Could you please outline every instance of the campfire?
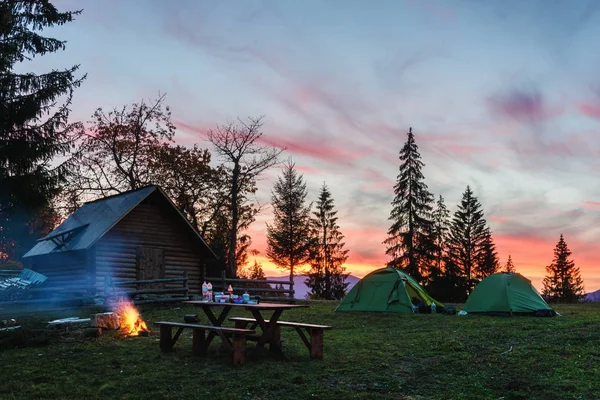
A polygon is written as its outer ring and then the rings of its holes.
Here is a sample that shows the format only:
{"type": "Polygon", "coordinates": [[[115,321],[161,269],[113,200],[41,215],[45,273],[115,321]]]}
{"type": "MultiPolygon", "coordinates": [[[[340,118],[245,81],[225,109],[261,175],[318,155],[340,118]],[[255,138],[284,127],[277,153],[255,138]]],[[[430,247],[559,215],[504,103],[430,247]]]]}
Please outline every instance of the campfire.
{"type": "Polygon", "coordinates": [[[128,336],[136,336],[147,335],[150,331],[143,319],[141,317],[137,309],[130,300],[122,298],[115,304],[115,312],[118,316],[120,325],[120,330],[128,336]]]}
{"type": "Polygon", "coordinates": [[[139,312],[130,300],[123,298],[118,298],[112,305],[113,312],[109,312],[91,315],[92,326],[102,330],[119,330],[120,334],[127,336],[146,336],[150,334],[150,330],[147,326],[145,322],[141,317],[139,312]]]}

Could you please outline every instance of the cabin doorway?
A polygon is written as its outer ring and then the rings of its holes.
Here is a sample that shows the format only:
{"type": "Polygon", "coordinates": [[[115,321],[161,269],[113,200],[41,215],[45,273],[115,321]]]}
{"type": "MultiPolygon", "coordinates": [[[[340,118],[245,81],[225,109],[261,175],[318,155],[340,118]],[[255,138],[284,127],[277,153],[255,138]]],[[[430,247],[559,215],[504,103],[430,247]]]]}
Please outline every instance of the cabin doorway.
{"type": "MultiPolygon", "coordinates": [[[[165,250],[161,248],[146,247],[141,246],[137,247],[136,262],[136,280],[144,280],[165,279],[165,250]]],[[[160,288],[164,287],[164,283],[147,283],[138,285],[140,289],[145,288],[160,288]]]]}

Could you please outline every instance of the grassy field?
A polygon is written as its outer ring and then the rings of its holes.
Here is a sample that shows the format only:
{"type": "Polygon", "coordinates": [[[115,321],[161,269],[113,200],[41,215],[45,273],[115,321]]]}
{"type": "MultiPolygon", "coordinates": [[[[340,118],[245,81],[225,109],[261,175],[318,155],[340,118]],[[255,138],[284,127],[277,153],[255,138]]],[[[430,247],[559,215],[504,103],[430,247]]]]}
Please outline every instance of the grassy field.
{"type": "MultiPolygon", "coordinates": [[[[563,316],[552,318],[513,317],[463,317],[440,315],[401,315],[370,313],[334,313],[335,302],[310,302],[311,308],[290,311],[284,314],[286,320],[331,324],[334,329],[325,333],[324,361],[311,361],[296,332],[283,330],[285,359],[268,356],[236,368],[230,365],[217,340],[211,346],[209,357],[198,359],[191,355],[191,332],[184,332],[172,353],[159,353],[158,337],[114,338],[83,338],[74,334],[58,342],[32,347],[0,351],[1,376],[0,399],[84,399],[105,398],[138,399],[443,399],[600,399],[600,305],[591,304],[555,307],[563,316]]],[[[182,320],[183,315],[201,310],[171,305],[141,308],[144,318],[150,323],[161,319],[182,320]]],[[[247,315],[241,309],[235,315],[247,315]]]]}

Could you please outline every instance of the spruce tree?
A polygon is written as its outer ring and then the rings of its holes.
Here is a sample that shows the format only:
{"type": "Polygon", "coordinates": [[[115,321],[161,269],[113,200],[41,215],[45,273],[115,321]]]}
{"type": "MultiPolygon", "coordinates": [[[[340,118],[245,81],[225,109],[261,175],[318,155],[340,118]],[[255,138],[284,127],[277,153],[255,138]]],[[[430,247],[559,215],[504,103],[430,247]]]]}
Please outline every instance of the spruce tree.
{"type": "Polygon", "coordinates": [[[543,279],[543,294],[556,301],[569,303],[576,302],[583,296],[584,292],[583,281],[580,275],[579,268],[575,267],[574,261],[569,259],[572,254],[565,241],[561,233],[559,241],[554,250],[554,258],[552,263],[546,267],[547,276],[543,279]]]}
{"type": "Polygon", "coordinates": [[[484,231],[484,236],[481,244],[479,258],[477,265],[476,277],[480,280],[497,272],[499,268],[499,261],[496,249],[493,240],[491,230],[487,226],[484,231]]]}
{"type": "Polygon", "coordinates": [[[306,284],[311,290],[311,297],[319,299],[336,300],[343,298],[348,285],[345,281],[349,274],[345,272],[343,265],[347,260],[349,250],[344,248],[343,236],[337,223],[337,212],[334,207],[333,199],[325,183],[321,190],[311,222],[311,248],[309,260],[311,267],[306,284]]]}
{"type": "Polygon", "coordinates": [[[388,231],[388,238],[383,242],[387,247],[386,252],[392,259],[388,262],[388,266],[405,270],[409,274],[419,281],[423,281],[434,258],[435,248],[433,233],[434,225],[432,218],[432,213],[434,198],[424,181],[422,170],[424,166],[411,128],[407,134],[407,140],[400,152],[399,158],[401,162],[397,182],[394,187],[395,196],[392,202],[392,208],[389,219],[393,222],[388,231]]]}
{"type": "Polygon", "coordinates": [[[279,177],[273,189],[271,202],[273,209],[274,218],[272,226],[267,223],[267,246],[266,253],[268,258],[278,267],[289,271],[290,281],[293,281],[297,267],[306,264],[309,255],[310,235],[310,205],[306,205],[307,189],[302,175],[298,173],[290,159],[285,167],[283,175],[279,177]]]}
{"type": "Polygon", "coordinates": [[[511,273],[515,273],[516,271],[511,255],[509,253],[509,256],[503,272],[511,273]]]}
{"type": "Polygon", "coordinates": [[[35,57],[64,50],[66,42],[42,36],[40,31],[70,22],[81,12],[60,12],[47,0],[5,0],[0,3],[0,222],[0,256],[18,258],[35,243],[35,239],[53,228],[39,223],[52,214],[51,201],[59,192],[67,171],[64,164],[53,168],[50,163],[57,157],[67,154],[70,148],[69,138],[74,126],[68,124],[69,107],[74,90],[85,77],[76,78],[77,65],[61,71],[57,70],[41,74],[19,72],[25,69],[23,63],[35,57]],[[61,106],[57,104],[61,98],[65,100],[61,106]],[[45,227],[40,231],[40,225],[45,227]]]}
{"type": "Polygon", "coordinates": [[[481,259],[482,251],[482,246],[487,237],[486,232],[486,223],[481,205],[471,190],[469,185],[467,186],[457,210],[454,215],[450,227],[448,241],[448,256],[450,264],[460,271],[461,277],[466,280],[467,288],[467,293],[475,284],[475,275],[477,267],[477,262],[481,259]]]}
{"type": "Polygon", "coordinates": [[[433,213],[433,219],[434,257],[434,261],[430,268],[429,275],[429,281],[433,280],[441,276],[444,266],[444,262],[446,255],[446,239],[448,234],[450,213],[444,202],[444,198],[440,195],[436,203],[436,207],[433,213]]]}
{"type": "Polygon", "coordinates": [[[450,220],[450,213],[444,203],[444,198],[440,195],[433,213],[434,229],[434,260],[431,266],[428,278],[425,284],[426,289],[434,298],[448,302],[461,302],[465,300],[465,293],[463,281],[460,271],[457,267],[448,257],[448,240],[450,220]]]}

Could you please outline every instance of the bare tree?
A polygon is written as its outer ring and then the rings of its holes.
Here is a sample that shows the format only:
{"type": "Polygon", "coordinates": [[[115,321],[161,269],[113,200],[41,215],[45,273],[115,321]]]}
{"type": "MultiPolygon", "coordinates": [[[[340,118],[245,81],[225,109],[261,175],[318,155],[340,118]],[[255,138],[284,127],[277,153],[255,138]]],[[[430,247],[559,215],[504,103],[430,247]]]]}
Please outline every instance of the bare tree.
{"type": "Polygon", "coordinates": [[[176,127],[170,121],[170,111],[168,106],[163,109],[164,95],[160,95],[157,99],[148,103],[143,101],[130,107],[125,106],[120,109],[114,109],[107,113],[100,108],[95,111],[88,129],[83,131],[80,147],[74,158],[71,185],[72,197],[83,194],[95,197],[109,195],[139,188],[151,182],[151,172],[148,168],[150,158],[154,156],[155,149],[165,142],[172,142],[176,127]]]}
{"type": "Polygon", "coordinates": [[[237,122],[232,122],[208,131],[208,139],[213,145],[229,173],[228,187],[230,191],[231,227],[227,260],[227,266],[231,276],[235,276],[237,271],[236,252],[239,218],[239,211],[245,196],[240,196],[246,187],[253,187],[256,180],[262,172],[278,163],[278,157],[284,149],[278,149],[268,145],[261,144],[263,117],[255,118],[249,117],[247,123],[238,118],[237,122]]]}

